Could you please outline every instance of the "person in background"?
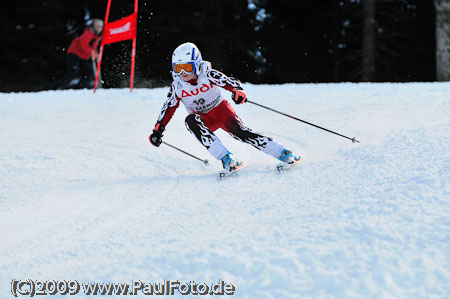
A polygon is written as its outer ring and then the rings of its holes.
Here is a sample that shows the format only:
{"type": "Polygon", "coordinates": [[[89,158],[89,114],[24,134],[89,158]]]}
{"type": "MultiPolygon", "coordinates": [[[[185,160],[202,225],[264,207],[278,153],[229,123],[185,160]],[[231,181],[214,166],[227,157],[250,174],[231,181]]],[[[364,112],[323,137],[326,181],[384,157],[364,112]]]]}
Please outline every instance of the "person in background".
{"type": "Polygon", "coordinates": [[[93,88],[94,84],[94,72],[91,59],[97,60],[98,54],[97,48],[103,31],[103,21],[99,19],[94,19],[90,22],[89,22],[83,33],[72,41],[68,49],[66,57],[67,70],[62,79],[58,82],[57,89],[65,89],[71,87],[75,80],[79,79],[79,86],[82,88],[93,88]]]}

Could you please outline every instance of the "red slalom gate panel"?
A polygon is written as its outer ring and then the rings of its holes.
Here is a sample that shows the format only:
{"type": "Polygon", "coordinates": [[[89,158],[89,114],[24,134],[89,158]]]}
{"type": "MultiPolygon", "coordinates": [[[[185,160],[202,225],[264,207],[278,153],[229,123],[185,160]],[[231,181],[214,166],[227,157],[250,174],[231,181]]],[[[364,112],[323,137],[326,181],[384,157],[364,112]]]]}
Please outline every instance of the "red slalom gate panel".
{"type": "Polygon", "coordinates": [[[137,23],[138,7],[138,0],[135,0],[134,13],[128,16],[116,21],[112,22],[108,22],[111,5],[111,0],[108,0],[104,24],[104,28],[102,38],[98,62],[94,87],[94,94],[97,88],[103,52],[104,45],[132,39],[131,67],[130,82],[130,92],[133,88],[134,74],[135,64],[136,42],[137,23]]]}

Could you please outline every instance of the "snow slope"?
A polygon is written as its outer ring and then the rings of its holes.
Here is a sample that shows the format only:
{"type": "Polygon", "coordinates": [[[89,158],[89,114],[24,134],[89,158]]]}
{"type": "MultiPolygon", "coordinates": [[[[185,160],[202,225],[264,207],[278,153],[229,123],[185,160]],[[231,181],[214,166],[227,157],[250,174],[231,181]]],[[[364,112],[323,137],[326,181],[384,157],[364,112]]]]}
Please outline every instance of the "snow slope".
{"type": "MultiPolygon", "coordinates": [[[[220,182],[215,179],[221,167],[184,128],[185,109],[180,107],[168,127],[163,140],[211,162],[209,167],[166,146],[152,147],[147,139],[165,99],[168,88],[127,90],[100,90],[95,94],[88,90],[27,93],[0,93],[0,298],[14,298],[10,291],[12,279],[55,280],[76,280],[80,282],[161,282],[165,279],[212,284],[221,279],[236,286],[233,298],[450,298],[450,83],[373,84],[326,84],[245,85],[249,99],[359,140],[358,144],[250,104],[235,107],[246,125],[275,139],[306,159],[297,169],[278,175],[274,170],[277,161],[247,145],[239,143],[222,131],[217,133],[228,148],[248,165],[237,177],[220,182]]],[[[85,297],[81,290],[75,298],[85,297]]]]}

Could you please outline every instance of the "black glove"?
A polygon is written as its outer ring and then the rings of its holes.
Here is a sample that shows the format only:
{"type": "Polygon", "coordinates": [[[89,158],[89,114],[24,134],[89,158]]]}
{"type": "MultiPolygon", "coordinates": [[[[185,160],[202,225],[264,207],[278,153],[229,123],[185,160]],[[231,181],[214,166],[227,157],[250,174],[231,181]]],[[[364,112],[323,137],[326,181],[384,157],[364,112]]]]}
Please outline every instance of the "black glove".
{"type": "Polygon", "coordinates": [[[241,104],[246,102],[247,101],[247,97],[244,91],[240,89],[236,88],[232,91],[232,100],[237,104],[241,104]]]}
{"type": "Polygon", "coordinates": [[[151,144],[157,147],[158,147],[161,145],[162,141],[163,133],[165,129],[160,123],[157,123],[154,128],[153,133],[149,136],[149,140],[151,144]]]}

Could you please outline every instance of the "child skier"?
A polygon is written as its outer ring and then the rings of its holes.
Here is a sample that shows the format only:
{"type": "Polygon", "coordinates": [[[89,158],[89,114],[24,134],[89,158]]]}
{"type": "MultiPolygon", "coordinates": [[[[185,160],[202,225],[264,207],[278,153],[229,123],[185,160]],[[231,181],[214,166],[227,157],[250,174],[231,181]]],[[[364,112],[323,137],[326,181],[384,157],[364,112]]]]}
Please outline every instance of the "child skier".
{"type": "Polygon", "coordinates": [[[243,165],[227,149],[213,132],[220,128],[224,130],[237,140],[247,143],[269,155],[290,165],[301,159],[294,155],[282,145],[270,138],[254,132],[245,126],[242,121],[228,101],[221,95],[220,87],[232,92],[232,100],[237,104],[245,103],[247,98],[240,81],[211,68],[211,63],[203,61],[199,49],[192,43],[187,42],[177,47],[172,56],[172,72],[173,80],[167,97],[153,131],[149,138],[150,142],[155,146],[160,146],[165,128],[169,122],[181,101],[189,113],[185,120],[186,127],[217,160],[221,160],[224,170],[232,171],[243,165]]]}

